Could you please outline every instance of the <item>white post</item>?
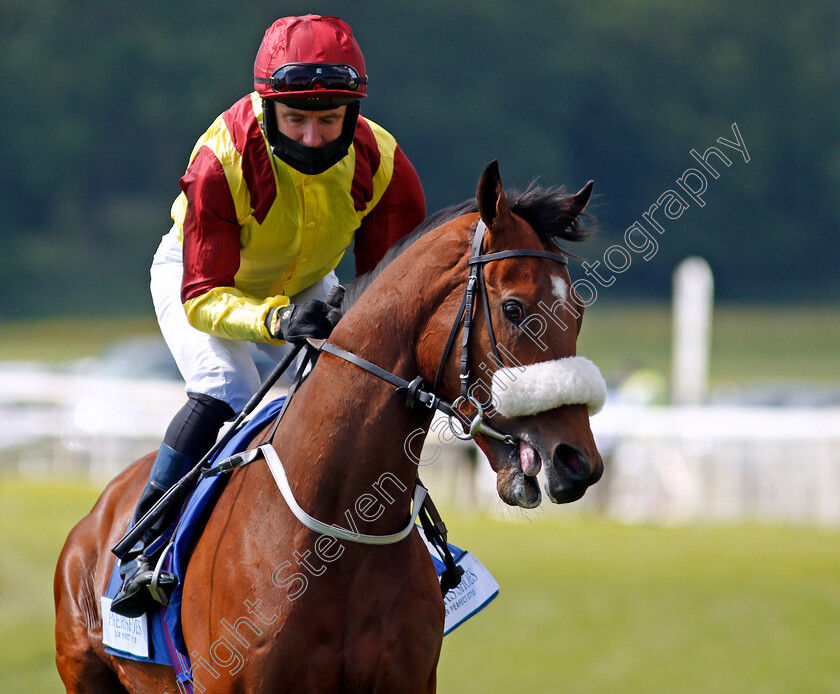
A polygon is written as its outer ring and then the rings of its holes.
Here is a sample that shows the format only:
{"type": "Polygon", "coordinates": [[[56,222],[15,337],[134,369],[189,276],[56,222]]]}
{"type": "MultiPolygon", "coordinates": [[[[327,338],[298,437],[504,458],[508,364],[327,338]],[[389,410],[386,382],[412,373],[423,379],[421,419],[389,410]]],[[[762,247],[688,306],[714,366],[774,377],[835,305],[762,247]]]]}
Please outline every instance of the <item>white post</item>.
{"type": "Polygon", "coordinates": [[[672,399],[675,404],[694,404],[704,401],[708,391],[709,365],[711,338],[711,325],[713,302],[713,276],[708,263],[700,257],[690,257],[683,261],[677,268],[674,274],[673,317],[672,392],[672,399]]]}

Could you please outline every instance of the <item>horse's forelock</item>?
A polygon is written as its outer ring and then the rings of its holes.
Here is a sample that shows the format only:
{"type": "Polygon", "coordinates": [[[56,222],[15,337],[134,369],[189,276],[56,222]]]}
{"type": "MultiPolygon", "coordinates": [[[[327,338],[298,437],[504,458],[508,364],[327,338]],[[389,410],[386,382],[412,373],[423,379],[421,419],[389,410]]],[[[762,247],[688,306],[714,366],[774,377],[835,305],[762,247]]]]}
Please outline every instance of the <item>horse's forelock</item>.
{"type": "Polygon", "coordinates": [[[550,242],[558,240],[576,243],[585,240],[595,233],[594,223],[590,215],[569,213],[570,202],[574,196],[567,194],[563,187],[541,188],[532,183],[523,193],[515,192],[508,196],[516,200],[511,207],[512,211],[527,221],[542,240],[550,242]]]}
{"type": "MultiPolygon", "coordinates": [[[[589,238],[596,231],[590,216],[583,214],[575,216],[569,213],[569,203],[572,197],[561,187],[539,187],[532,183],[525,191],[512,190],[507,194],[508,200],[514,201],[510,206],[511,211],[525,220],[545,243],[556,243],[562,241],[575,243],[589,238]]],[[[345,313],[386,267],[416,241],[430,231],[460,216],[478,212],[477,201],[473,198],[443,209],[430,216],[411,233],[393,245],[373,270],[356,278],[347,289],[341,308],[345,313]]]]}

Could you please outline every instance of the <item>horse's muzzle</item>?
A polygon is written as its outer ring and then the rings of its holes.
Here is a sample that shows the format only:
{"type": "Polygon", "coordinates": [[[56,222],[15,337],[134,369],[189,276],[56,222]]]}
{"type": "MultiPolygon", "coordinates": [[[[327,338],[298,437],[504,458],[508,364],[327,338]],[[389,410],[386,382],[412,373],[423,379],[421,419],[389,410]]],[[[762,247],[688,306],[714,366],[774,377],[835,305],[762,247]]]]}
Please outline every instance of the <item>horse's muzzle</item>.
{"type": "Polygon", "coordinates": [[[603,472],[603,465],[600,459],[593,461],[586,457],[583,452],[574,447],[567,444],[561,443],[555,447],[552,455],[551,464],[545,468],[546,480],[545,491],[553,503],[569,503],[580,499],[584,494],[589,486],[596,483],[600,478],[603,472]]]}

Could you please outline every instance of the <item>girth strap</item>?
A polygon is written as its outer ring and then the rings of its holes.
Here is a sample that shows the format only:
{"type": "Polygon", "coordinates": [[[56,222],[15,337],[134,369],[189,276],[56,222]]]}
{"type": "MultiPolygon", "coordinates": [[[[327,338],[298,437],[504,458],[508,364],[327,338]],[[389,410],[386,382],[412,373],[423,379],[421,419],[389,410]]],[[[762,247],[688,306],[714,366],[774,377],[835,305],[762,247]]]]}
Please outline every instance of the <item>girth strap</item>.
{"type": "Polygon", "coordinates": [[[444,522],[430,496],[427,495],[423,502],[420,520],[423,531],[428,541],[437,551],[446,567],[440,578],[441,590],[444,597],[449,590],[454,589],[460,584],[464,569],[456,564],[449,548],[447,540],[448,531],[444,522]]]}

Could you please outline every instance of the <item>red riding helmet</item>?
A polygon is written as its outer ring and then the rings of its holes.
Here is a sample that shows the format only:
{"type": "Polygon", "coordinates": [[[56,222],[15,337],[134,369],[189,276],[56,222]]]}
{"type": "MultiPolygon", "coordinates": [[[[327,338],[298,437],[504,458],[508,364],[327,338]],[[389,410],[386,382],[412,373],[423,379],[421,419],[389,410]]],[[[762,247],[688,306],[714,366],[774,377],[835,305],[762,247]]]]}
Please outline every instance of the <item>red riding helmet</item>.
{"type": "Polygon", "coordinates": [[[338,17],[311,15],[297,17],[285,17],[278,20],[267,29],[257,54],[254,66],[255,89],[263,99],[279,99],[284,100],[331,99],[333,104],[348,103],[365,97],[367,80],[364,58],[349,26],[338,17]]]}

